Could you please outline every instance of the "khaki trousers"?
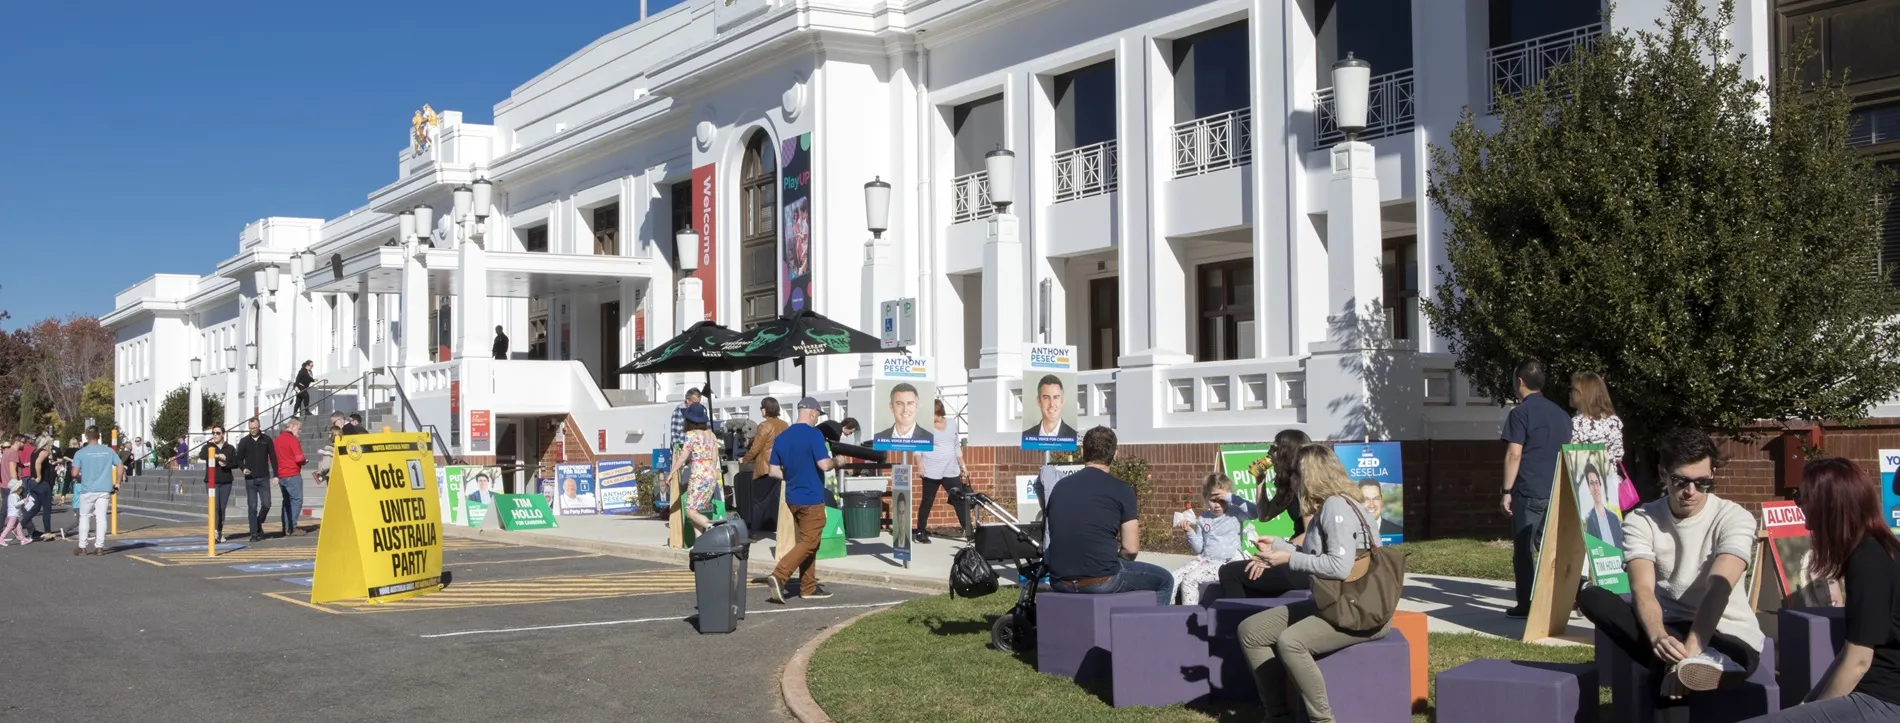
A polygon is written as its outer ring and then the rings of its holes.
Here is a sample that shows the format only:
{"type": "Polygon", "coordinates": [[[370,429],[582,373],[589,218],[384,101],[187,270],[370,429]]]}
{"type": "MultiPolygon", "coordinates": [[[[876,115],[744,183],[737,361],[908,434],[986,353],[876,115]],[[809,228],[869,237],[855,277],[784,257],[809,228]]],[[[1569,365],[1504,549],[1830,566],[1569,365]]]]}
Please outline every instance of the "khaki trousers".
{"type": "Polygon", "coordinates": [[[1239,627],[1238,632],[1243,652],[1254,675],[1267,720],[1276,722],[1293,720],[1287,697],[1287,680],[1289,676],[1297,689],[1311,723],[1334,723],[1325,684],[1314,658],[1362,642],[1383,638],[1388,629],[1362,633],[1352,633],[1339,630],[1317,616],[1313,602],[1303,602],[1267,610],[1249,617],[1239,627]]]}

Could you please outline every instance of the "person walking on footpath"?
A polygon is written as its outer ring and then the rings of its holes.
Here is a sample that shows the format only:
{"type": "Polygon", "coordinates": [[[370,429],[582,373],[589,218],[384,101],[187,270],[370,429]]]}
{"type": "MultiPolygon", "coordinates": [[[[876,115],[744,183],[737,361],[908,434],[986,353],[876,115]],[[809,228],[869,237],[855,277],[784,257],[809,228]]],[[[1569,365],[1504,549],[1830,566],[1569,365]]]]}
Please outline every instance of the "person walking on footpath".
{"type": "Polygon", "coordinates": [[[1512,519],[1513,571],[1515,582],[1515,605],[1504,613],[1511,619],[1528,618],[1545,519],[1560,450],[1571,439],[1572,421],[1561,407],[1541,394],[1547,380],[1544,365],[1536,359],[1525,359],[1515,370],[1515,384],[1519,403],[1507,415],[1501,436],[1507,447],[1504,463],[1501,512],[1512,519]]]}
{"type": "Polygon", "coordinates": [[[1742,682],[1758,667],[1765,637],[1750,602],[1747,586],[1739,584],[1752,559],[1757,539],[1757,522],[1745,507],[1712,494],[1716,485],[1717,449],[1708,435],[1697,429],[1679,428],[1664,434],[1657,447],[1664,497],[1639,507],[1623,522],[1624,549],[1632,597],[1629,601],[1602,587],[1585,587],[1578,596],[1579,609],[1601,634],[1624,651],[1638,665],[1661,673],[1658,689],[1653,691],[1656,722],[1686,722],[1691,719],[1686,692],[1715,690],[1742,682]]]}
{"type": "Polygon", "coordinates": [[[1048,544],[1045,560],[1054,592],[1094,594],[1146,591],[1154,593],[1157,605],[1168,605],[1173,595],[1174,575],[1156,564],[1137,561],[1141,538],[1135,493],[1128,483],[1110,474],[1119,443],[1113,430],[1099,425],[1083,433],[1080,446],[1084,468],[1064,478],[1043,496],[1048,544]]]}
{"type": "Polygon", "coordinates": [[[307,414],[310,406],[310,389],[317,381],[313,374],[314,362],[307,360],[302,364],[297,373],[294,382],[296,393],[295,400],[296,416],[307,414]]]}
{"type": "Polygon", "coordinates": [[[751,472],[752,509],[740,511],[754,533],[766,529],[764,522],[769,519],[776,524],[778,499],[781,492],[782,481],[771,475],[770,452],[778,434],[790,425],[782,418],[781,405],[776,398],[768,396],[761,400],[760,409],[762,420],[752,438],[742,459],[743,467],[751,472]]]}
{"type": "Polygon", "coordinates": [[[1809,461],[1804,467],[1800,504],[1812,535],[1811,572],[1821,579],[1843,579],[1846,592],[1844,642],[1827,674],[1803,704],[1753,719],[1748,723],[1857,723],[1900,720],[1900,559],[1900,547],[1884,519],[1881,489],[1861,466],[1847,459],[1826,458],[1809,461]]]}
{"type": "Polygon", "coordinates": [[[1572,375],[1570,397],[1571,407],[1578,411],[1572,418],[1571,444],[1603,444],[1610,461],[1610,468],[1602,471],[1606,505],[1614,506],[1619,514],[1631,511],[1641,499],[1632,490],[1626,494],[1623,489],[1630,484],[1623,462],[1625,454],[1623,424],[1616,412],[1606,384],[1599,374],[1585,371],[1572,375]]]}
{"type": "Polygon", "coordinates": [[[117,490],[115,473],[121,469],[119,456],[110,448],[100,443],[100,433],[96,427],[89,427],[85,433],[86,445],[73,455],[73,468],[78,477],[76,488],[77,503],[73,506],[79,517],[78,528],[78,544],[72,554],[103,555],[105,548],[110,498],[117,490]],[[89,532],[94,527],[98,528],[96,534],[92,535],[92,545],[88,545],[89,532]]]}
{"type": "Polygon", "coordinates": [[[4,529],[0,529],[0,548],[8,545],[7,538],[9,534],[16,536],[21,545],[30,544],[33,540],[22,528],[23,518],[30,515],[34,502],[23,482],[16,479],[9,483],[5,493],[6,516],[4,529]]]}
{"type": "MultiPolygon", "coordinates": [[[[23,524],[29,536],[35,539],[53,539],[52,515],[52,482],[37,475],[31,479],[23,480],[23,485],[31,499],[29,513],[23,518],[23,524]],[[35,515],[39,516],[39,524],[35,524],[35,515]]],[[[45,451],[36,452],[36,456],[45,456],[45,451]]]]}
{"type": "Polygon", "coordinates": [[[249,541],[254,543],[263,540],[263,523],[269,514],[271,499],[270,485],[277,466],[274,442],[262,433],[258,419],[253,418],[247,422],[247,432],[237,445],[238,466],[243,472],[247,497],[247,515],[249,519],[249,541]]]}
{"type": "Polygon", "coordinates": [[[823,475],[836,467],[823,435],[815,426],[822,407],[814,397],[804,397],[796,405],[796,422],[777,435],[772,446],[769,462],[772,475],[784,481],[785,501],[795,524],[794,542],[773,570],[769,600],[785,605],[785,589],[795,568],[800,577],[800,597],[806,599],[827,599],[832,595],[817,582],[816,559],[826,520],[825,490],[823,475]]]}
{"type": "Polygon", "coordinates": [[[42,531],[49,537],[56,535],[63,539],[64,529],[55,527],[52,522],[52,513],[55,500],[61,491],[62,479],[59,450],[53,438],[49,436],[42,436],[37,446],[36,457],[37,481],[40,487],[39,493],[41,497],[37,505],[41,519],[42,531]]]}
{"type": "Polygon", "coordinates": [[[939,488],[943,489],[958,518],[962,539],[971,539],[974,533],[967,499],[960,494],[968,488],[963,483],[960,432],[957,420],[948,415],[941,398],[934,401],[933,417],[930,433],[936,439],[932,449],[920,453],[923,482],[923,494],[917,509],[917,519],[911,536],[916,542],[928,544],[932,541],[927,530],[929,519],[939,488]]]}
{"type": "Polygon", "coordinates": [[[234,470],[239,458],[236,448],[226,440],[226,431],[222,425],[215,425],[211,429],[207,447],[214,456],[213,467],[213,477],[216,503],[215,520],[216,540],[221,543],[227,540],[223,529],[231,496],[234,477],[234,470]]]}
{"type": "Polygon", "coordinates": [[[297,524],[300,520],[303,502],[303,480],[301,471],[307,460],[301,446],[301,420],[293,418],[286,422],[274,442],[277,483],[282,495],[281,520],[282,537],[298,536],[301,532],[297,524]]]}

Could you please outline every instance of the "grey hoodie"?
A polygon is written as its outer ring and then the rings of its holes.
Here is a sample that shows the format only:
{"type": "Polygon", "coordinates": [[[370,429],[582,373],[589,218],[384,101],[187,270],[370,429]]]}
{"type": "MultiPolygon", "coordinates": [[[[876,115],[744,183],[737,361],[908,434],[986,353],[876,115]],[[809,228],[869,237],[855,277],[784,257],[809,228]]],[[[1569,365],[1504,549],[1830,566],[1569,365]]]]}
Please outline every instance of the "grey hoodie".
{"type": "MultiPolygon", "coordinates": [[[[1274,541],[1273,548],[1293,553],[1288,565],[1292,570],[1328,579],[1344,580],[1350,572],[1358,551],[1379,545],[1376,529],[1368,543],[1361,521],[1362,509],[1344,496],[1335,496],[1326,500],[1307,528],[1302,546],[1296,547],[1284,539],[1274,541]]],[[[1368,517],[1365,522],[1373,524],[1373,520],[1368,517]]]]}

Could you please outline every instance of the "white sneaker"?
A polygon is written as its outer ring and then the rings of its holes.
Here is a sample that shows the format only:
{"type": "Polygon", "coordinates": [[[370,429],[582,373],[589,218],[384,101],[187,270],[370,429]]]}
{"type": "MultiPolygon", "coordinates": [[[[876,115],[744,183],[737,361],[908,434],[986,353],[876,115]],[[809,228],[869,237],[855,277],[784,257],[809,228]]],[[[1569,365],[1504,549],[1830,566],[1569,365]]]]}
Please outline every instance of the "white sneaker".
{"type": "Polygon", "coordinates": [[[1683,660],[1675,666],[1674,671],[1684,687],[1692,691],[1716,690],[1725,674],[1743,672],[1743,667],[1720,652],[1712,649],[1707,649],[1700,653],[1683,660]]]}

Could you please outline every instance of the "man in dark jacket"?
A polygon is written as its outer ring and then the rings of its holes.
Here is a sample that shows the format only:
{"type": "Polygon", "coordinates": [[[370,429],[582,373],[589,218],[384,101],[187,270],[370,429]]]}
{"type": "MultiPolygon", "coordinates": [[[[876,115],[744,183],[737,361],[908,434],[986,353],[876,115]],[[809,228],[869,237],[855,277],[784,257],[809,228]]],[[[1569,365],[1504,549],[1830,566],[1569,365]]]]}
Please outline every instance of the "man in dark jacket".
{"type": "MultiPolygon", "coordinates": [[[[216,501],[215,526],[218,542],[225,542],[226,538],[223,529],[230,499],[233,481],[233,469],[237,466],[239,458],[236,447],[227,441],[225,431],[221,424],[211,428],[211,437],[206,446],[215,457],[212,462],[216,501]]],[[[201,449],[200,454],[204,455],[205,451],[201,449]]]]}
{"type": "Polygon", "coordinates": [[[509,346],[509,339],[504,332],[502,325],[497,325],[495,329],[495,336],[492,348],[492,357],[496,360],[505,360],[508,358],[509,346]]]}
{"type": "Polygon", "coordinates": [[[253,418],[248,422],[246,435],[237,445],[238,468],[242,469],[245,480],[250,533],[249,541],[255,543],[263,539],[263,522],[269,514],[272,490],[271,483],[277,467],[277,461],[272,439],[264,434],[257,419],[253,418]]]}

